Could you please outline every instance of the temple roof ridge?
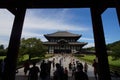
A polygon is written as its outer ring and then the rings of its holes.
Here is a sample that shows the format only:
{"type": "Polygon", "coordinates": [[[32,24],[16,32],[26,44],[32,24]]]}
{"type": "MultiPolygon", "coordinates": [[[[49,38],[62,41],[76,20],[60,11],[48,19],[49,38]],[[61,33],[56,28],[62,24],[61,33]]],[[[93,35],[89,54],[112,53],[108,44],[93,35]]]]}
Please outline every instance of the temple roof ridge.
{"type": "Polygon", "coordinates": [[[74,34],[70,32],[66,31],[59,31],[61,30],[57,31],[53,33],[49,34],[45,34],[45,36],[54,37],[58,37],[56,36],[61,37],[78,37],[82,36],[78,34],[74,34]]]}

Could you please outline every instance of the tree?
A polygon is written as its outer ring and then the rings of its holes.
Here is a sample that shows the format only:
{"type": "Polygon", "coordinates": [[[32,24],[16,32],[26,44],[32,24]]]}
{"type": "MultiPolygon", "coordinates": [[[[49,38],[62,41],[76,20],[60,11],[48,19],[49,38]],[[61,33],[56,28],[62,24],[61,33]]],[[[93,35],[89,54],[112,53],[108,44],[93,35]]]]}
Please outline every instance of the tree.
{"type": "Polygon", "coordinates": [[[111,51],[112,51],[111,56],[115,59],[120,59],[120,40],[118,41],[117,41],[107,45],[107,49],[111,51]]]}
{"type": "Polygon", "coordinates": [[[6,56],[6,50],[4,49],[4,45],[0,45],[0,56],[6,56]]]}
{"type": "Polygon", "coordinates": [[[120,59],[120,46],[117,45],[111,48],[112,50],[112,55],[114,59],[120,59]]]}
{"type": "Polygon", "coordinates": [[[4,45],[0,45],[0,49],[4,49],[4,45]]]}
{"type": "Polygon", "coordinates": [[[43,45],[41,40],[36,38],[27,38],[29,39],[22,38],[21,41],[20,49],[20,53],[18,54],[23,55],[28,54],[29,55],[29,59],[30,61],[32,57],[39,57],[44,55],[46,51],[46,47],[43,45]]]}

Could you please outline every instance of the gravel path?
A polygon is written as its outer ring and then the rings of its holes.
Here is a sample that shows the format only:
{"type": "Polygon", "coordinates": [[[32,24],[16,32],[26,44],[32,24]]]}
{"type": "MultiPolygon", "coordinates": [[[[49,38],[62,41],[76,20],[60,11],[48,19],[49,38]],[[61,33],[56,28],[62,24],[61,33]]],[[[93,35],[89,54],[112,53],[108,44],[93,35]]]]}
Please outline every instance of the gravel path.
{"type": "MultiPolygon", "coordinates": [[[[73,64],[73,60],[74,62],[78,61],[82,63],[84,66],[84,62],[79,60],[74,57],[71,57],[73,56],[66,54],[68,55],[61,56],[63,55],[56,55],[53,57],[46,60],[45,61],[49,60],[52,61],[54,57],[55,59],[55,63],[59,63],[59,62],[61,58],[61,64],[63,67],[63,68],[67,67],[67,69],[68,69],[68,65],[71,61],[73,64]]],[[[24,75],[24,73],[23,68],[19,68],[21,69],[18,69],[18,73],[16,73],[16,80],[27,80],[27,76],[24,75]]],[[[89,78],[89,80],[95,80],[94,77],[93,71],[93,67],[92,66],[88,64],[88,70],[87,74],[89,78]]],[[[68,70],[68,77],[69,75],[69,80],[74,80],[70,77],[72,76],[72,72],[68,70]]],[[[53,69],[53,67],[51,64],[51,76],[53,76],[53,72],[54,72],[56,68],[53,69]]],[[[36,66],[40,67],[40,63],[42,62],[40,62],[36,64],[38,65],[36,66]]],[[[111,79],[114,80],[120,80],[120,79],[111,79]]],[[[31,67],[31,66],[30,65],[30,67],[31,67]]],[[[27,74],[28,76],[28,73],[27,74]]]]}

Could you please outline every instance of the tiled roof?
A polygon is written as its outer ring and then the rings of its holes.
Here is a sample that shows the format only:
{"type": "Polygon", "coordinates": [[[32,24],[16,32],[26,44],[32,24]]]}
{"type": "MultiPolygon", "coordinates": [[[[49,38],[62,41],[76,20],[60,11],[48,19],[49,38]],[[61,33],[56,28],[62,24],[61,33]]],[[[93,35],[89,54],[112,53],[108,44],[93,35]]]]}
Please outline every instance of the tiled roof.
{"type": "Polygon", "coordinates": [[[74,34],[67,31],[59,31],[49,34],[44,35],[44,36],[51,37],[78,37],[82,36],[78,34],[74,34]]]}

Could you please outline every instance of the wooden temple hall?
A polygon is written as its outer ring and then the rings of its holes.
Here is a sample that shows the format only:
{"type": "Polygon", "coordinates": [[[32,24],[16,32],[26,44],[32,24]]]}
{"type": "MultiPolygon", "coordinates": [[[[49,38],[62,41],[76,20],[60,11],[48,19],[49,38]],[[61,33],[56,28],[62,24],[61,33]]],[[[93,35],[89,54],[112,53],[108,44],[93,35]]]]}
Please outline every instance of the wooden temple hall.
{"type": "MultiPolygon", "coordinates": [[[[93,32],[94,36],[95,48],[96,52],[95,54],[98,59],[98,63],[99,67],[98,68],[99,72],[98,76],[99,80],[111,80],[111,78],[110,74],[108,61],[106,47],[105,39],[103,29],[103,24],[101,16],[107,8],[115,8],[119,23],[120,25],[120,0],[0,0],[0,8],[2,9],[6,9],[10,12],[15,16],[14,19],[13,25],[10,38],[7,54],[5,67],[4,76],[4,80],[15,80],[16,69],[16,65],[18,56],[18,52],[19,48],[21,35],[24,21],[26,10],[27,9],[42,8],[89,8],[91,13],[93,32]]],[[[114,25],[113,28],[115,27],[114,25]]]]}
{"type": "Polygon", "coordinates": [[[67,31],[57,31],[57,32],[49,34],[45,34],[45,36],[44,34],[45,38],[49,41],[42,43],[47,46],[48,50],[48,53],[73,53],[80,52],[83,46],[87,44],[88,43],[82,42],[78,42],[77,40],[83,35],[74,34],[67,31]]]}

